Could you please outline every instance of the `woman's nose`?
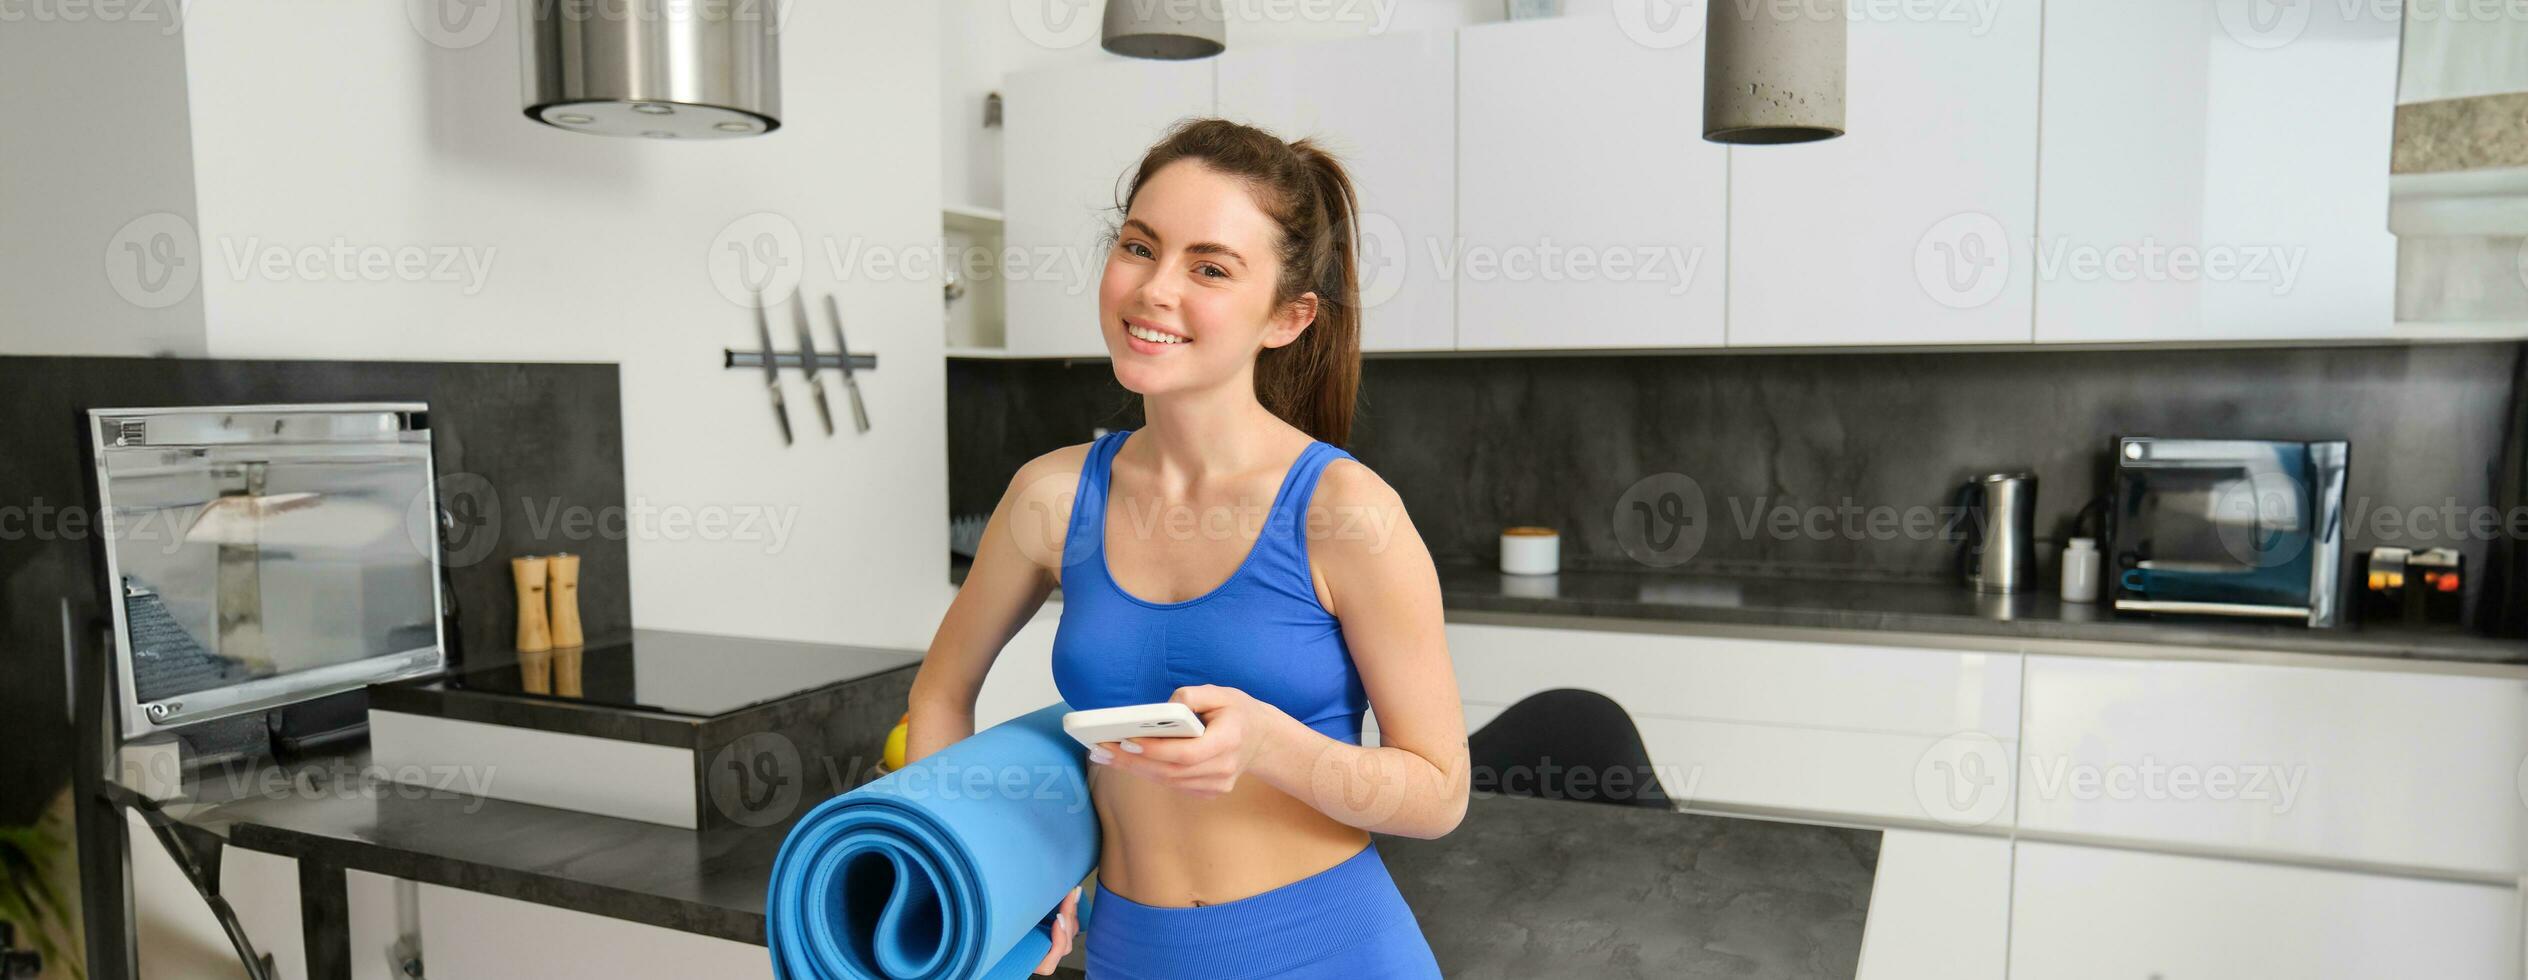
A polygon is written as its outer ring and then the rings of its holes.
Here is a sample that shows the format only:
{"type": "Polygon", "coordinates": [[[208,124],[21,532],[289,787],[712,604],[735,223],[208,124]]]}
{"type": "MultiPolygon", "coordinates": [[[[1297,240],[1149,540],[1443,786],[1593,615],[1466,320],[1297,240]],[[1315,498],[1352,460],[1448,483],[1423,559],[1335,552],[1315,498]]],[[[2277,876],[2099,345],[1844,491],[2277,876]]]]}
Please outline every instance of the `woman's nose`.
{"type": "Polygon", "coordinates": [[[1167,309],[1172,309],[1178,300],[1179,290],[1174,276],[1163,269],[1154,271],[1142,281],[1137,290],[1139,300],[1148,307],[1167,309]]]}

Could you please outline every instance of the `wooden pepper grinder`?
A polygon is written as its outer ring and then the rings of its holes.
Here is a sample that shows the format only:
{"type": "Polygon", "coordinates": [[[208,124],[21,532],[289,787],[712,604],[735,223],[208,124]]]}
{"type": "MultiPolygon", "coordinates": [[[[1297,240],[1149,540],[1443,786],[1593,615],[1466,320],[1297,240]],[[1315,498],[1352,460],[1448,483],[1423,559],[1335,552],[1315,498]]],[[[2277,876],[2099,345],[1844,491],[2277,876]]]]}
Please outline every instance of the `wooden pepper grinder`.
{"type": "Polygon", "coordinates": [[[549,651],[552,647],[547,615],[547,590],[548,572],[547,559],[538,555],[511,559],[518,604],[518,623],[515,647],[521,653],[537,653],[549,651]]]}
{"type": "Polygon", "coordinates": [[[580,557],[573,554],[561,553],[547,558],[551,640],[552,645],[559,648],[579,648],[584,642],[579,605],[580,557]]]}

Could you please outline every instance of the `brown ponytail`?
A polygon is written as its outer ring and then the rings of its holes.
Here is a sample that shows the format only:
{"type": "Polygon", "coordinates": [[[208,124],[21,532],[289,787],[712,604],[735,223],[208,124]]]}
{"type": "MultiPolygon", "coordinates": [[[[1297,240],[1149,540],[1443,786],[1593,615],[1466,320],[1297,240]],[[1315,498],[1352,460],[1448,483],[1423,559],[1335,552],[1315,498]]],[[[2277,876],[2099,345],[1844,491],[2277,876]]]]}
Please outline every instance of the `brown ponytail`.
{"type": "Polygon", "coordinates": [[[1254,188],[1257,204],[1283,229],[1279,249],[1282,273],[1276,288],[1277,305],[1314,291],[1318,300],[1314,322],[1292,343],[1260,352],[1255,373],[1256,395],[1267,410],[1317,439],[1342,446],[1350,435],[1360,376],[1360,310],[1357,268],[1358,234],[1355,190],[1340,162],[1313,140],[1286,141],[1262,130],[1217,118],[1182,121],[1144,156],[1116,210],[1125,214],[1144,183],[1167,164],[1182,159],[1198,159],[1212,170],[1241,179],[1254,188]]]}

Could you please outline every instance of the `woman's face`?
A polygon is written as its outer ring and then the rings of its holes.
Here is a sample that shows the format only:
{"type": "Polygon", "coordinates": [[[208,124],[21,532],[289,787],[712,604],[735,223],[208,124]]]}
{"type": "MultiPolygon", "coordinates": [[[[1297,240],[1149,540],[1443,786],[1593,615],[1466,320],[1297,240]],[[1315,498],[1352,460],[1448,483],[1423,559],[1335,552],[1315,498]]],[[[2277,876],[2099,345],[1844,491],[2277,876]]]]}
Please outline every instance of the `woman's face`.
{"type": "Polygon", "coordinates": [[[1279,227],[1256,203],[1246,185],[1190,158],[1164,165],[1140,186],[1105,264],[1099,295],[1101,330],[1119,384],[1143,396],[1207,388],[1233,379],[1251,365],[1259,349],[1282,346],[1296,338],[1314,316],[1314,293],[1276,307],[1279,227]]]}

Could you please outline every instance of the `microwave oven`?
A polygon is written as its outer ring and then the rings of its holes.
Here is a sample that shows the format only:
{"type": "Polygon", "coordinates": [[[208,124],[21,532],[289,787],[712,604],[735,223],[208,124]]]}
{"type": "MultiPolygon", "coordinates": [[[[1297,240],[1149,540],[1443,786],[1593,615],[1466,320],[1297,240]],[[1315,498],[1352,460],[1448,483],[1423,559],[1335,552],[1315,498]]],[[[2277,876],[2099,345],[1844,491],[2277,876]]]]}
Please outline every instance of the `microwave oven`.
{"type": "Polygon", "coordinates": [[[2301,442],[2125,437],[2118,440],[2109,514],[2108,581],[2119,613],[2248,617],[2300,621],[2311,627],[2334,627],[2342,622],[2341,582],[2345,543],[2344,503],[2349,447],[2344,441],[2301,442]]]}

